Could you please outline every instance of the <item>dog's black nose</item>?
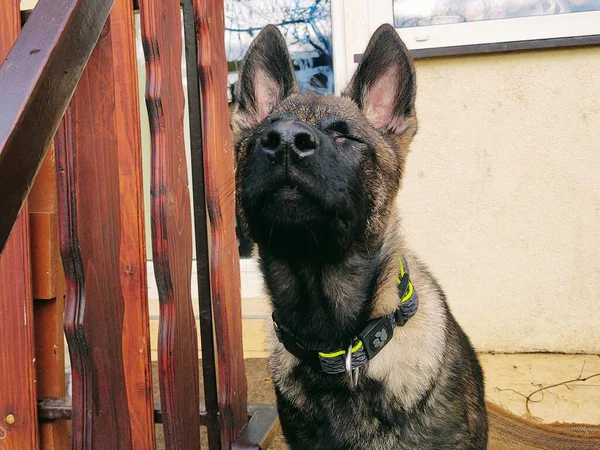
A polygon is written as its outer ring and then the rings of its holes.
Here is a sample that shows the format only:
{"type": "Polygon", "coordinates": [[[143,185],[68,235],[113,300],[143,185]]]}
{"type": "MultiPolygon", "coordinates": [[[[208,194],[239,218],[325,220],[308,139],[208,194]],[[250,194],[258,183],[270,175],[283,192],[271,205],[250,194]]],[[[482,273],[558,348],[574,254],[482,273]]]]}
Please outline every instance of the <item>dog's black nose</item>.
{"type": "Polygon", "coordinates": [[[263,152],[274,162],[280,164],[286,162],[286,164],[293,164],[313,155],[318,146],[318,138],[316,134],[310,126],[293,120],[281,120],[270,125],[265,131],[261,138],[260,144],[263,152]]]}

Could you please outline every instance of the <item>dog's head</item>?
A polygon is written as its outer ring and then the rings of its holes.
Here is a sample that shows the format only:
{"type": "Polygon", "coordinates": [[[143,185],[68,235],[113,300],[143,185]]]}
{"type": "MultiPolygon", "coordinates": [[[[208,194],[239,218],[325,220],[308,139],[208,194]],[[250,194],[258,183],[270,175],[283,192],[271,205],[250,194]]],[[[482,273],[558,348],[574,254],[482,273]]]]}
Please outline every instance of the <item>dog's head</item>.
{"type": "Polygon", "coordinates": [[[417,128],[414,105],[416,88],[414,68],[408,51],[392,26],[384,25],[375,32],[351,82],[341,97],[323,97],[300,94],[284,39],[275,26],[267,26],[257,37],[247,52],[238,83],[237,104],[232,119],[235,140],[238,213],[253,240],[257,242],[260,250],[275,252],[288,258],[303,258],[314,255],[320,258],[338,257],[355,248],[366,245],[383,232],[398,190],[408,148],[417,128]]]}

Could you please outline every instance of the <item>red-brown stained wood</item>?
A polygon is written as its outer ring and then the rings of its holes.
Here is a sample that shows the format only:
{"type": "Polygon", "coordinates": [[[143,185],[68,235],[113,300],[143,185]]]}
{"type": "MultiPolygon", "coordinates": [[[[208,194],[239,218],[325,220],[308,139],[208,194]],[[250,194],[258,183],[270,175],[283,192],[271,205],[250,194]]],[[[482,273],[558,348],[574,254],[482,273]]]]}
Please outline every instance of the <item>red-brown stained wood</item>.
{"type": "MultiPolygon", "coordinates": [[[[34,302],[35,343],[37,390],[38,397],[65,397],[64,333],[62,328],[64,307],[64,300],[61,296],[50,300],[46,299],[34,302]]],[[[63,420],[40,422],[40,449],[45,450],[66,450],[71,446],[68,437],[67,422],[63,420]]]]}
{"type": "Polygon", "coordinates": [[[30,223],[31,231],[33,296],[34,300],[51,300],[64,295],[64,275],[60,258],[58,235],[58,221],[55,158],[54,147],[52,144],[39,171],[28,197],[30,223]]]}
{"type": "Polygon", "coordinates": [[[211,283],[218,363],[218,389],[221,426],[221,438],[222,448],[229,448],[247,421],[247,384],[243,357],[242,340],[241,296],[238,246],[235,232],[234,181],[234,162],[230,139],[229,116],[227,100],[227,68],[224,43],[224,21],[223,2],[219,0],[194,0],[198,39],[198,67],[202,98],[203,147],[206,201],[209,214],[211,230],[211,283]]]}
{"type": "Polygon", "coordinates": [[[115,94],[116,133],[118,141],[119,175],[122,218],[120,260],[122,289],[125,298],[123,347],[129,410],[136,413],[131,415],[132,435],[135,448],[149,450],[155,446],[153,418],[152,377],[150,357],[150,341],[145,239],[143,183],[142,174],[142,151],[140,131],[140,120],[133,3],[129,0],[116,0],[109,18],[113,42],[112,53],[115,94]]]}
{"type": "MultiPolygon", "coordinates": [[[[63,321],[64,305],[64,275],[60,258],[58,234],[58,220],[54,148],[51,146],[37,176],[28,198],[30,225],[34,308],[36,384],[38,397],[64,397],[66,393],[65,378],[63,321]]],[[[45,450],[66,450],[69,446],[67,424],[65,420],[40,422],[40,449],[45,450]]]]}
{"type": "Polygon", "coordinates": [[[182,0],[182,6],[185,34],[185,52],[187,83],[188,114],[189,120],[191,165],[193,193],[193,208],[199,312],[199,323],[201,343],[204,402],[206,411],[208,447],[212,450],[221,449],[218,394],[217,387],[216,351],[214,337],[214,327],[212,309],[212,299],[210,283],[210,257],[209,236],[210,230],[208,224],[204,183],[204,166],[202,142],[201,101],[197,62],[198,57],[195,12],[192,0],[182,0]]]}
{"type": "MultiPolygon", "coordinates": [[[[35,449],[39,446],[35,382],[31,272],[28,206],[25,204],[14,225],[13,231],[8,239],[5,250],[0,257],[0,377],[2,385],[0,389],[0,449],[35,449]]],[[[16,38],[20,28],[19,1],[9,0],[0,9],[0,61],[3,61],[16,38]]],[[[0,204],[3,193],[0,188],[0,204]]]]}
{"type": "Polygon", "coordinates": [[[197,334],[191,301],[191,280],[192,246],[190,195],[188,186],[183,127],[184,100],[181,68],[182,46],[180,10],[180,0],[166,0],[162,1],[140,0],[142,35],[147,71],[146,99],[150,124],[152,155],[151,203],[153,259],[160,303],[160,317],[158,349],[161,404],[166,446],[170,449],[190,450],[200,447],[199,380],[197,334]]]}
{"type": "MultiPolygon", "coordinates": [[[[61,1],[41,1],[28,19],[22,31],[7,57],[5,52],[6,60],[0,69],[0,162],[0,201],[2,208],[0,219],[0,255],[16,218],[23,204],[85,65],[93,48],[114,0],[65,0],[61,1]]],[[[0,17],[10,17],[15,0],[4,0],[0,9],[0,17]]],[[[1,33],[6,36],[20,24],[20,16],[19,23],[3,26],[1,33]]]]}
{"type": "Polygon", "coordinates": [[[59,206],[60,241],[67,285],[67,297],[65,313],[65,330],[69,344],[73,378],[72,448],[154,449],[153,418],[144,241],[139,118],[135,65],[132,10],[128,0],[118,0],[83,74],[56,140],[59,206]]]}
{"type": "Polygon", "coordinates": [[[28,208],[25,204],[16,222],[3,254],[0,258],[0,302],[1,308],[0,323],[0,378],[2,385],[0,392],[0,450],[16,449],[35,449],[38,445],[37,413],[35,379],[33,329],[33,307],[31,286],[30,247],[28,216],[28,208]]]}

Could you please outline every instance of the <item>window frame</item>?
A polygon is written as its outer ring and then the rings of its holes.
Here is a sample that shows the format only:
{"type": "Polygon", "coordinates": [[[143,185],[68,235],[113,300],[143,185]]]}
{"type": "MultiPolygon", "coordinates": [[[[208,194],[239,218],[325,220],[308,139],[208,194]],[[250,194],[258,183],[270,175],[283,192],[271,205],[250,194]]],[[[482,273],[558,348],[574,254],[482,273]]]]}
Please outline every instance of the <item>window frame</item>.
{"type": "MultiPolygon", "coordinates": [[[[438,25],[401,28],[396,28],[409,49],[420,49],[505,42],[560,38],[600,34],[600,11],[542,15],[516,18],[510,18],[438,25]]],[[[394,19],[393,0],[370,0],[367,5],[370,24],[377,23],[389,23],[393,25],[394,19]]]]}
{"type": "MultiPolygon", "coordinates": [[[[483,53],[514,50],[574,46],[600,43],[600,11],[584,12],[502,19],[428,26],[396,28],[400,36],[411,51],[429,56],[483,53]],[[593,37],[590,39],[582,39],[582,37],[593,37]]],[[[355,60],[364,50],[372,34],[381,24],[388,23],[394,27],[393,0],[332,0],[333,41],[334,55],[334,72],[337,94],[346,85],[356,66],[355,60]]]]}

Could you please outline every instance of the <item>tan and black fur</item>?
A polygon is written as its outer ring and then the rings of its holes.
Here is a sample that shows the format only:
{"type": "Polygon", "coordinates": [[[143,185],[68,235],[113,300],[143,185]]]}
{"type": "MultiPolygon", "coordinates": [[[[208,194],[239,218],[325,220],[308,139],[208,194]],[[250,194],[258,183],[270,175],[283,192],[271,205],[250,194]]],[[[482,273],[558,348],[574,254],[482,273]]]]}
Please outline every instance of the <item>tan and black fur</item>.
{"type": "Polygon", "coordinates": [[[324,374],[290,354],[272,335],[270,343],[270,365],[276,389],[278,407],[283,433],[293,449],[436,449],[485,449],[487,444],[487,422],[484,401],[483,375],[472,345],[449,311],[443,292],[432,275],[404,243],[400,225],[401,214],[395,203],[410,143],[417,130],[415,107],[416,80],[410,54],[391,25],[377,29],[353,78],[342,97],[318,97],[299,93],[284,40],[276,28],[268,25],[255,40],[247,54],[238,82],[237,105],[231,120],[236,141],[236,175],[238,212],[245,230],[256,243],[266,287],[278,318],[305,348],[338,350],[346,347],[370,319],[392,313],[399,305],[396,281],[399,258],[406,258],[413,284],[419,296],[419,311],[403,327],[397,327],[389,344],[360,370],[358,385],[352,390],[345,376],[324,374]]]}

